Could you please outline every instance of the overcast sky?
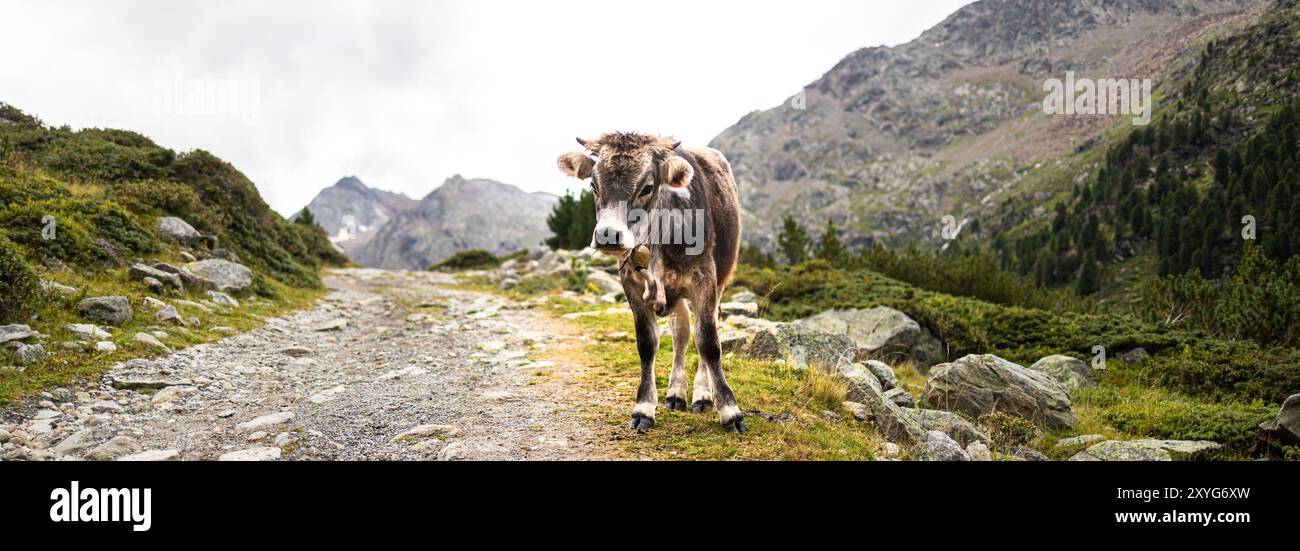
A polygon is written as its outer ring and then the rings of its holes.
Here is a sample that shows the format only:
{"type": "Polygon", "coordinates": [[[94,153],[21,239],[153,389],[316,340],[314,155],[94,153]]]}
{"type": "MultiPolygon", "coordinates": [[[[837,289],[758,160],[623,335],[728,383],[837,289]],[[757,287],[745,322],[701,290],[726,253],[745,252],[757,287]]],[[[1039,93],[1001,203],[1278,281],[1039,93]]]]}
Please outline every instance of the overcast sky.
{"type": "Polygon", "coordinates": [[[117,127],[138,131],[175,150],[208,149],[243,171],[278,212],[290,215],[342,176],[354,174],[371,186],[422,197],[452,174],[497,179],[528,190],[561,193],[572,184],[553,167],[556,156],[577,147],[572,138],[617,129],[672,134],[690,144],[703,145],[749,111],[777,106],[858,47],[906,43],[959,8],[965,0],[866,1],[862,0],[656,0],[648,2],[541,0],[395,1],[0,0],[4,31],[0,33],[0,99],[56,125],[117,127]]]}

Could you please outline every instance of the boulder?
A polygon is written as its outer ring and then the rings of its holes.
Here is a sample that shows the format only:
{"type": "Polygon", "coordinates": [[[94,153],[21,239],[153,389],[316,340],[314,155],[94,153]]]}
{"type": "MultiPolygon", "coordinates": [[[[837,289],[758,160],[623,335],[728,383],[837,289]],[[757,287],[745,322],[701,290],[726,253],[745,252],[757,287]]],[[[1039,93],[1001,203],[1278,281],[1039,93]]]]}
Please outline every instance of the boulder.
{"type": "Polygon", "coordinates": [[[245,266],[228,260],[214,258],[200,261],[187,265],[186,268],[196,276],[209,281],[213,283],[217,290],[226,291],[239,291],[251,285],[253,281],[253,272],[245,266]]]}
{"type": "Polygon", "coordinates": [[[884,397],[894,403],[901,407],[910,409],[915,408],[916,405],[915,400],[910,393],[901,388],[894,388],[884,392],[884,397]]]}
{"type": "Polygon", "coordinates": [[[1261,438],[1269,447],[1278,448],[1285,446],[1300,446],[1300,393],[1288,397],[1283,403],[1278,416],[1259,425],[1261,438]]]}
{"type": "Polygon", "coordinates": [[[897,386],[897,378],[892,368],[888,365],[876,360],[867,360],[863,363],[869,371],[879,380],[884,390],[891,390],[897,386]]]}
{"type": "Polygon", "coordinates": [[[111,338],[111,334],[107,331],[94,324],[67,324],[64,328],[78,338],[84,340],[103,340],[111,338]]]}
{"type": "Polygon", "coordinates": [[[134,263],[128,269],[128,275],[131,279],[145,281],[147,285],[150,279],[164,283],[174,289],[181,290],[185,287],[182,280],[177,274],[169,273],[141,263],[134,263]]]}
{"type": "Polygon", "coordinates": [[[187,268],[175,266],[167,263],[159,262],[152,266],[159,271],[173,275],[179,278],[185,286],[193,289],[208,290],[212,290],[218,288],[218,283],[212,280],[197,275],[187,268]]]}
{"type": "Polygon", "coordinates": [[[197,230],[184,220],[176,217],[165,216],[158,218],[156,225],[159,232],[164,238],[177,242],[185,244],[192,244],[196,243],[202,239],[202,235],[197,230]]]}
{"type": "Polygon", "coordinates": [[[20,324],[11,324],[7,325],[0,325],[0,345],[12,341],[22,341],[36,334],[28,325],[20,324]]]}
{"type": "Polygon", "coordinates": [[[121,457],[136,453],[141,451],[142,447],[138,441],[133,438],[126,436],[117,436],[96,447],[86,454],[88,459],[100,461],[111,461],[121,457]]]}
{"type": "Polygon", "coordinates": [[[1207,452],[1221,448],[1219,444],[1209,441],[1146,440],[1118,441],[1113,440],[1100,442],[1071,457],[1069,461],[1169,461],[1177,459],[1197,459],[1207,452]]]}
{"type": "Polygon", "coordinates": [[[587,285],[589,288],[593,287],[598,291],[597,294],[602,294],[612,293],[620,296],[623,292],[623,287],[621,281],[616,277],[606,272],[597,269],[589,270],[586,280],[587,285]]]}
{"type": "Polygon", "coordinates": [[[974,418],[995,411],[1019,415],[1046,429],[1072,428],[1078,424],[1068,394],[1064,388],[1052,378],[1040,372],[1030,370],[994,355],[969,355],[952,362],[933,367],[922,398],[922,404],[929,408],[959,412],[974,418]]]}
{"type": "Polygon", "coordinates": [[[851,340],[846,336],[827,333],[794,324],[780,324],[771,328],[757,331],[746,350],[748,357],[760,360],[787,360],[798,366],[814,365],[833,369],[838,366],[853,361],[856,350],[851,340]]]}
{"type": "Polygon", "coordinates": [[[64,285],[54,281],[48,280],[41,280],[40,284],[43,289],[48,292],[68,296],[76,295],[78,293],[78,289],[72,286],[64,285]]]}
{"type": "Polygon", "coordinates": [[[78,311],[81,316],[87,319],[115,326],[120,326],[131,320],[133,313],[128,298],[120,296],[104,296],[84,299],[78,305],[78,311]]]}
{"type": "Polygon", "coordinates": [[[40,363],[47,359],[48,355],[43,345],[39,344],[23,344],[16,349],[13,354],[13,360],[20,365],[28,365],[40,363]]]}
{"type": "Polygon", "coordinates": [[[910,411],[926,430],[933,431],[937,430],[944,433],[965,447],[974,442],[978,442],[990,447],[994,445],[993,441],[980,430],[960,415],[947,411],[923,409],[915,409],[910,411]]]}
{"type": "Polygon", "coordinates": [[[239,307],[239,301],[227,294],[213,290],[209,290],[207,293],[213,303],[223,306],[239,307]]]}
{"type": "Polygon", "coordinates": [[[1050,355],[1042,358],[1030,365],[1028,369],[1046,374],[1062,385],[1069,393],[1080,388],[1095,385],[1097,378],[1092,367],[1085,361],[1065,355],[1050,355]]]}
{"type": "Polygon", "coordinates": [[[857,412],[850,410],[857,419],[860,413],[865,413],[864,417],[870,419],[882,436],[888,440],[910,446],[924,441],[926,437],[926,429],[911,413],[886,398],[878,380],[860,364],[841,364],[835,371],[847,384],[847,398],[864,406],[865,411],[857,412]]]}
{"type": "Polygon", "coordinates": [[[914,448],[913,455],[916,460],[923,461],[971,461],[969,456],[963,448],[941,431],[928,431],[924,441],[914,448]]]}
{"type": "Polygon", "coordinates": [[[857,347],[861,357],[869,357],[888,361],[913,360],[925,367],[932,365],[940,359],[938,341],[915,321],[898,310],[882,306],[869,309],[844,309],[830,310],[796,322],[803,326],[831,333],[849,336],[857,347]]]}

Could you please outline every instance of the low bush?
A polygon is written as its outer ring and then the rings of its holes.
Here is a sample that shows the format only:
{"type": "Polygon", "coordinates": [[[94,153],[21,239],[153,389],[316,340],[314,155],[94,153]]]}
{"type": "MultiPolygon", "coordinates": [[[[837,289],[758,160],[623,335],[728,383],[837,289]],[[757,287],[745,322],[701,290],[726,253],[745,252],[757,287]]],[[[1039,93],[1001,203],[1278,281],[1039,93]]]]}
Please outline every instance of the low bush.
{"type": "Polygon", "coordinates": [[[44,294],[40,284],[40,277],[27,262],[18,246],[0,234],[0,281],[5,282],[0,287],[0,323],[16,323],[26,321],[39,307],[44,294]]]}

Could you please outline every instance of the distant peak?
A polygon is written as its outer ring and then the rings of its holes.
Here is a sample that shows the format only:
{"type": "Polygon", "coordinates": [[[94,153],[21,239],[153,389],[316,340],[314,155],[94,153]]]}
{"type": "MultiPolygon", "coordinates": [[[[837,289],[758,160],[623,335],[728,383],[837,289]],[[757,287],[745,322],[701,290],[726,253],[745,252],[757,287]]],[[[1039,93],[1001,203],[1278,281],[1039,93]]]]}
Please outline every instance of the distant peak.
{"type": "Polygon", "coordinates": [[[359,189],[368,189],[360,179],[355,176],[347,176],[342,178],[336,182],[335,186],[339,187],[359,189]]]}

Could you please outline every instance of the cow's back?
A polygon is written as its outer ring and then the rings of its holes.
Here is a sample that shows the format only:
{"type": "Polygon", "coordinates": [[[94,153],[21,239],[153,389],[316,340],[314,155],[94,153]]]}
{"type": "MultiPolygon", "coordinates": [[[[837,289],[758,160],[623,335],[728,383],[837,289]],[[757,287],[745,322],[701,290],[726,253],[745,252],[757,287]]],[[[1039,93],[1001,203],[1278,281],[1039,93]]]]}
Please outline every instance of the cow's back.
{"type": "Polygon", "coordinates": [[[696,205],[705,209],[712,235],[706,236],[713,241],[712,252],[719,290],[730,280],[738,260],[741,232],[741,221],[737,190],[729,162],[719,151],[707,147],[687,148],[688,159],[696,172],[691,185],[692,194],[703,199],[704,205],[696,205]]]}

